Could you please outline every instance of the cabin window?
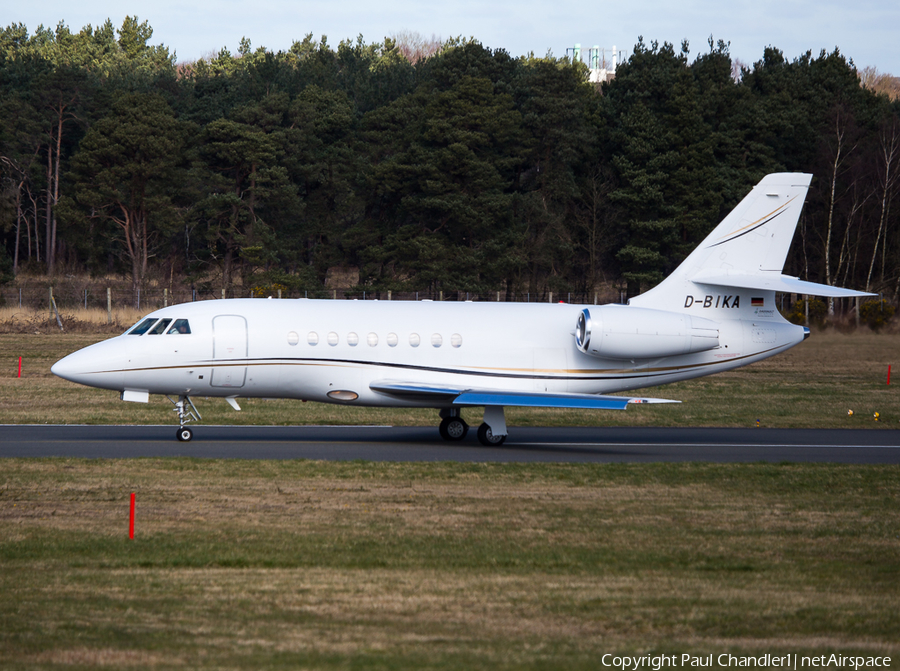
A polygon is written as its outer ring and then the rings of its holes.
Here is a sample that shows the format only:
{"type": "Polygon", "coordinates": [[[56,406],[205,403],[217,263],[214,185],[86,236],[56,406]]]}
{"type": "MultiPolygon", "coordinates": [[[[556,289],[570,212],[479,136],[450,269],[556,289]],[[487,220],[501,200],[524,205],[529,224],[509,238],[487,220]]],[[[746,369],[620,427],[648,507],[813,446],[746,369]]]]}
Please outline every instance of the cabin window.
{"type": "Polygon", "coordinates": [[[441,334],[436,333],[431,336],[431,343],[433,347],[437,348],[441,347],[443,340],[441,334]]]}
{"type": "Polygon", "coordinates": [[[296,332],[292,331],[287,334],[287,340],[288,344],[292,346],[296,346],[299,342],[299,336],[296,332]]]}
{"type": "Polygon", "coordinates": [[[462,342],[462,338],[460,334],[456,333],[451,336],[451,346],[455,348],[461,347],[462,342]]]}
{"type": "Polygon", "coordinates": [[[169,319],[162,319],[147,333],[150,335],[159,335],[164,333],[167,326],[173,320],[169,319]]]}
{"type": "Polygon", "coordinates": [[[359,341],[359,337],[357,333],[352,332],[347,335],[347,342],[350,346],[354,346],[358,345],[359,341]]]}
{"type": "Polygon", "coordinates": [[[167,333],[170,334],[191,334],[191,330],[187,319],[176,319],[167,333]]]}
{"type": "Polygon", "coordinates": [[[421,341],[419,334],[415,333],[411,333],[409,337],[409,342],[410,346],[414,347],[414,348],[419,346],[421,341]]]}
{"type": "Polygon", "coordinates": [[[389,333],[386,338],[386,341],[389,347],[395,347],[398,343],[398,337],[396,333],[389,333]]]}
{"type": "Polygon", "coordinates": [[[330,346],[336,346],[339,341],[339,335],[335,332],[329,332],[327,337],[327,341],[330,346]]]}
{"type": "Polygon", "coordinates": [[[135,325],[131,330],[126,333],[129,335],[142,335],[148,331],[152,325],[156,322],[157,318],[153,317],[144,320],[135,325]]]}
{"type": "Polygon", "coordinates": [[[318,341],[318,336],[317,332],[313,331],[309,332],[307,340],[309,345],[313,346],[317,345],[318,341]]]}
{"type": "Polygon", "coordinates": [[[372,347],[376,346],[378,343],[378,337],[376,333],[370,332],[367,336],[367,344],[372,347]]]}

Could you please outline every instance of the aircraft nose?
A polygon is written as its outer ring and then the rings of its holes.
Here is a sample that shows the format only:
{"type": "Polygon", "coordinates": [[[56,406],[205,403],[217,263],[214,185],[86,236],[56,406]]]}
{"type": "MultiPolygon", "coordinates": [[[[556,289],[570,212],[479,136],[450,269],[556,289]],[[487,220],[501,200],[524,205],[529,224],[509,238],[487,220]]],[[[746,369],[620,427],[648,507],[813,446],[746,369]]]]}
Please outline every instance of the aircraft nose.
{"type": "Polygon", "coordinates": [[[75,352],[58,361],[51,366],[51,373],[59,377],[73,382],[80,383],[82,375],[86,372],[83,366],[83,356],[79,356],[80,352],[75,352]]]}
{"type": "Polygon", "coordinates": [[[122,389],[123,374],[120,369],[119,360],[119,348],[107,341],[102,343],[98,343],[68,355],[51,366],[51,372],[55,375],[66,380],[76,383],[94,387],[113,389],[122,389]]]}

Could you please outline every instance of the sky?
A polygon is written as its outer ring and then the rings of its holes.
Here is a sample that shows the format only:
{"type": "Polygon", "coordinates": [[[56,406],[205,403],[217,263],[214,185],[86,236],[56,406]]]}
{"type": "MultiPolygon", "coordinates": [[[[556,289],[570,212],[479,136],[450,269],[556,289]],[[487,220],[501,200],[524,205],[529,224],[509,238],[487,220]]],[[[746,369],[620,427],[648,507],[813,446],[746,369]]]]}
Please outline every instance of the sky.
{"type": "Polygon", "coordinates": [[[348,0],[291,1],[287,0],[72,0],[33,0],[7,4],[0,12],[0,24],[24,23],[32,34],[39,24],[53,28],[62,20],[75,32],[88,24],[100,26],[108,17],[118,29],[127,14],[148,21],[154,32],[150,44],[168,46],[180,62],[195,60],[226,48],[235,54],[242,37],[248,38],[253,48],[264,47],[274,52],[286,50],[310,32],[317,40],[326,35],[331,46],[360,35],[369,44],[406,30],[428,38],[472,37],[488,48],[505,50],[512,55],[562,56],[578,42],[585,49],[596,44],[611,54],[614,47],[627,58],[641,35],[645,42],[669,42],[678,47],[687,38],[692,59],[708,50],[708,36],[730,42],[730,55],[749,66],[761,58],[766,46],[778,47],[790,61],[810,50],[814,55],[837,48],[860,68],[873,65],[880,72],[900,76],[900,6],[899,0],[767,0],[723,2],[719,0],[619,0],[613,3],[608,0],[449,0],[445,2],[348,0]]]}

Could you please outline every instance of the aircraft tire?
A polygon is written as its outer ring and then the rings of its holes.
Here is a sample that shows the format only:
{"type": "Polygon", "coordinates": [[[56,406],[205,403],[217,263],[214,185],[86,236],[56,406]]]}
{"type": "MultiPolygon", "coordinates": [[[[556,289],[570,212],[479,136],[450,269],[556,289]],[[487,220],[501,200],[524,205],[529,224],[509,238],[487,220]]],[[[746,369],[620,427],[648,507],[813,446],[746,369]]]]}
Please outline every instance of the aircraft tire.
{"type": "Polygon", "coordinates": [[[448,417],[442,420],[439,429],[440,434],[443,439],[450,441],[457,441],[462,440],[466,437],[469,427],[467,423],[460,417],[448,417]]]}
{"type": "Polygon", "coordinates": [[[177,431],[176,435],[178,440],[181,442],[188,442],[192,439],[193,435],[192,430],[186,427],[180,427],[177,431]]]}
{"type": "Polygon", "coordinates": [[[484,423],[480,425],[478,432],[478,440],[484,445],[489,447],[502,445],[506,438],[506,435],[500,436],[494,436],[488,424],[484,423]]]}

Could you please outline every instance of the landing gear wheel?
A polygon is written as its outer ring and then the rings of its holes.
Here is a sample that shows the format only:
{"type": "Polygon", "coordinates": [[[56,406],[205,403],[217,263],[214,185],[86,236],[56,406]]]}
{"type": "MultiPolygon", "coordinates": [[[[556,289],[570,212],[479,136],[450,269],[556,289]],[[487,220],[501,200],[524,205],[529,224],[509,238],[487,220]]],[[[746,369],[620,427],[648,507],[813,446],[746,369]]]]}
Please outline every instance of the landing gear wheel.
{"type": "Polygon", "coordinates": [[[489,447],[502,445],[506,438],[506,435],[498,436],[494,436],[488,424],[484,423],[480,425],[478,432],[478,438],[481,443],[489,447]]]}
{"type": "Polygon", "coordinates": [[[464,439],[467,434],[469,427],[465,421],[463,421],[461,417],[456,416],[452,417],[448,417],[442,420],[439,429],[440,434],[443,439],[451,441],[458,441],[464,439]]]}
{"type": "Polygon", "coordinates": [[[182,427],[177,430],[177,439],[182,442],[188,442],[192,439],[193,435],[192,430],[186,427],[182,427]]]}

